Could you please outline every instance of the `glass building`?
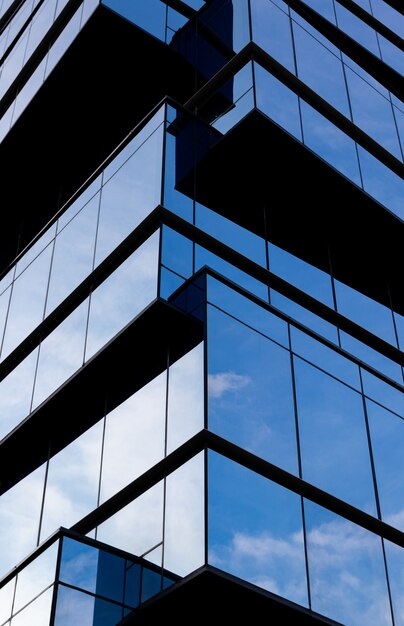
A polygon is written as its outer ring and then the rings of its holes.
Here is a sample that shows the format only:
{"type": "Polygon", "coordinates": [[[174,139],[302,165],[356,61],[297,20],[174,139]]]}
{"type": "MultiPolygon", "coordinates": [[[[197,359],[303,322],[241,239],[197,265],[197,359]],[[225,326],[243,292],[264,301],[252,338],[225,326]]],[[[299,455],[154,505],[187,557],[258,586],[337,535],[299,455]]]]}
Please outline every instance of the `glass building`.
{"type": "Polygon", "coordinates": [[[170,620],[187,625],[195,618],[268,620],[270,624],[369,626],[404,626],[404,296],[403,285],[404,15],[401,0],[0,0],[0,194],[3,218],[0,251],[0,626],[119,626],[170,620]]]}

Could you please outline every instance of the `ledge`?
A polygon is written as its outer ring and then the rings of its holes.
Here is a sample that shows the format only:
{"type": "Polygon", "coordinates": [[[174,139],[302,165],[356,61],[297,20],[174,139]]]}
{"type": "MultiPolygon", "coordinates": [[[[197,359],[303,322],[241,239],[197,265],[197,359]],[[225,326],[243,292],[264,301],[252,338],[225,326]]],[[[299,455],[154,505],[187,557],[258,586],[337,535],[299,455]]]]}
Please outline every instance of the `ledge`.
{"type": "Polygon", "coordinates": [[[399,313],[404,314],[404,293],[402,289],[402,243],[404,239],[404,223],[380,204],[279,127],[258,110],[253,110],[215,144],[197,166],[196,170],[178,182],[178,189],[191,195],[196,174],[196,200],[262,237],[265,236],[265,220],[271,242],[329,273],[329,252],[326,241],[330,243],[334,277],[383,304],[390,307],[386,285],[387,276],[394,307],[399,313]],[[267,207],[264,221],[263,206],[267,207]],[[263,152],[267,158],[260,158],[263,152]]]}
{"type": "Polygon", "coordinates": [[[170,350],[170,359],[173,363],[203,340],[202,324],[163,300],[157,299],[129,324],[29,416],[3,439],[0,445],[0,495],[47,460],[50,448],[52,456],[62,449],[104,416],[107,400],[109,412],[162,372],[167,367],[167,351],[170,350]]]}
{"type": "Polygon", "coordinates": [[[205,566],[196,572],[188,576],[153,598],[126,618],[120,625],[125,626],[172,622],[179,626],[189,626],[196,614],[200,621],[208,623],[239,623],[244,619],[249,624],[265,622],[272,625],[289,624],[296,626],[312,626],[324,624],[338,626],[337,622],[328,619],[275,595],[210,566],[205,566]]]}

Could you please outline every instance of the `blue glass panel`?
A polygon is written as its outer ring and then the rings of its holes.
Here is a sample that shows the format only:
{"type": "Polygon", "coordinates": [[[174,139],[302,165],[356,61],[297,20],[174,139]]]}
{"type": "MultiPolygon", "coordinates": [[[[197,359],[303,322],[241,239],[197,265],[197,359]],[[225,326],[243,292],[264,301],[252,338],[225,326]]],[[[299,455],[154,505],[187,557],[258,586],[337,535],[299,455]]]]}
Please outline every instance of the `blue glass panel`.
{"type": "Polygon", "coordinates": [[[404,510],[403,506],[404,498],[404,421],[368,399],[366,403],[367,408],[377,480],[382,516],[386,522],[404,531],[404,510]]]}
{"type": "Polygon", "coordinates": [[[54,624],[56,626],[89,626],[115,626],[122,620],[124,615],[123,608],[118,605],[87,594],[82,592],[71,589],[62,585],[58,585],[57,596],[56,612],[54,624]]]}
{"type": "Polygon", "coordinates": [[[291,27],[286,5],[284,5],[284,11],[269,0],[251,0],[252,28],[253,40],[262,48],[293,73],[295,73],[291,27]]]}
{"type": "Polygon", "coordinates": [[[360,391],[359,367],[347,358],[341,355],[292,326],[291,327],[291,341],[293,352],[309,361],[360,391]]]}
{"type": "Polygon", "coordinates": [[[153,570],[143,567],[142,572],[141,597],[141,601],[144,602],[152,597],[161,591],[162,587],[162,577],[161,572],[157,572],[153,570]]]}
{"type": "Polygon", "coordinates": [[[196,246],[195,249],[195,271],[206,265],[237,283],[244,288],[259,297],[265,301],[268,301],[268,290],[267,286],[240,270],[233,265],[227,262],[203,248],[196,246]]]}
{"type": "Polygon", "coordinates": [[[395,214],[402,219],[404,219],[404,184],[402,179],[369,153],[358,145],[359,156],[365,191],[371,195],[377,200],[383,204],[395,214]]]}
{"type": "Polygon", "coordinates": [[[289,352],[258,333],[209,305],[208,310],[208,403],[209,429],[250,451],[294,473],[298,472],[297,463],[296,436],[291,373],[289,352]]]}
{"type": "Polygon", "coordinates": [[[304,479],[347,502],[376,515],[376,506],[362,399],[360,394],[300,359],[294,358],[297,400],[303,476],[304,479]]]}
{"type": "Polygon", "coordinates": [[[302,140],[302,134],[299,111],[299,104],[297,95],[288,88],[271,74],[262,68],[259,64],[254,63],[256,90],[257,107],[276,123],[300,140],[302,140]]]}
{"type": "Polygon", "coordinates": [[[390,308],[381,304],[335,279],[335,287],[337,308],[340,313],[392,344],[396,345],[396,340],[393,323],[392,313],[390,308]]]}
{"type": "Polygon", "coordinates": [[[162,245],[161,262],[168,268],[179,275],[185,278],[189,278],[193,272],[193,249],[194,245],[192,241],[181,235],[176,231],[164,226],[162,230],[162,245]]]}
{"type": "MultiPolygon", "coordinates": [[[[265,243],[264,239],[243,228],[232,221],[197,203],[196,208],[196,226],[197,226],[223,243],[236,250],[251,260],[260,265],[266,267],[266,260],[265,243]]],[[[264,215],[262,211],[262,225],[264,222],[264,215]]]]}
{"type": "Polygon", "coordinates": [[[208,465],[209,487],[208,529],[209,547],[209,563],[260,587],[303,605],[308,606],[301,508],[301,502],[298,496],[229,460],[209,451],[208,465]]]}
{"type": "Polygon", "coordinates": [[[96,248],[96,264],[100,263],[146,216],[150,212],[160,204],[161,198],[162,156],[163,125],[159,126],[151,135],[104,184],[101,191],[101,199],[96,248]]]}
{"type": "Polygon", "coordinates": [[[236,317],[241,321],[285,347],[289,347],[288,331],[287,324],[282,319],[256,304],[221,282],[209,276],[208,275],[207,290],[208,301],[227,312],[236,317]]]}
{"type": "Polygon", "coordinates": [[[392,625],[381,541],[379,537],[309,501],[305,501],[305,513],[312,609],[337,621],[350,626],[362,626],[366,624],[385,626],[392,625]]]}
{"type": "Polygon", "coordinates": [[[147,2],[133,2],[133,0],[102,0],[102,3],[115,11],[127,19],[163,41],[165,41],[166,11],[166,5],[159,0],[147,0],[147,2]]]}
{"type": "Polygon", "coordinates": [[[335,7],[337,19],[337,24],[341,30],[342,30],[358,42],[375,55],[379,57],[380,54],[376,34],[374,30],[370,28],[367,24],[357,17],[347,9],[335,1],[335,7]]]}
{"type": "Polygon", "coordinates": [[[139,605],[140,599],[140,590],[141,570],[141,566],[137,564],[132,564],[128,560],[126,564],[125,581],[125,590],[124,603],[135,608],[139,605]]]}
{"type": "Polygon", "coordinates": [[[402,547],[385,540],[384,542],[385,546],[387,564],[394,616],[394,620],[395,626],[404,626],[404,618],[403,595],[402,591],[404,587],[404,551],[402,547]]]}
{"type": "Polygon", "coordinates": [[[346,74],[354,123],[358,126],[379,143],[398,158],[402,159],[401,152],[390,100],[380,93],[354,72],[347,67],[346,74]]]}
{"type": "Polygon", "coordinates": [[[364,390],[365,394],[401,416],[404,417],[404,399],[402,391],[398,390],[366,371],[362,371],[362,375],[364,390]]]}
{"type": "Polygon", "coordinates": [[[402,384],[403,380],[401,369],[399,364],[389,359],[367,345],[359,341],[350,335],[342,331],[341,330],[340,335],[342,347],[347,351],[361,360],[383,373],[390,378],[402,384]]]}
{"type": "Polygon", "coordinates": [[[303,100],[301,100],[301,110],[303,127],[304,139],[305,144],[344,175],[358,185],[361,186],[361,179],[355,142],[321,114],[303,100]]]}
{"type": "Polygon", "coordinates": [[[290,316],[317,333],[325,337],[334,343],[338,344],[338,337],[336,327],[310,311],[272,289],[271,290],[271,304],[276,308],[290,316]]]}
{"type": "Polygon", "coordinates": [[[68,537],[63,538],[62,556],[60,566],[59,580],[93,593],[95,592],[97,583],[98,557],[99,551],[96,547],[88,545],[72,539],[68,537]]]}
{"type": "Polygon", "coordinates": [[[333,298],[331,280],[330,275],[302,260],[283,249],[269,242],[268,247],[270,270],[277,275],[309,294],[333,308],[333,298]]]}
{"type": "Polygon", "coordinates": [[[341,60],[299,25],[293,24],[294,39],[296,47],[297,67],[297,74],[299,78],[326,100],[334,107],[347,117],[350,117],[349,107],[344,76],[342,66],[341,60]]]}
{"type": "Polygon", "coordinates": [[[161,266],[160,273],[160,290],[158,295],[163,298],[167,299],[180,287],[184,284],[185,280],[169,270],[161,266]]]}
{"type": "Polygon", "coordinates": [[[334,11],[333,0],[304,0],[305,3],[331,22],[335,24],[335,15],[334,11]]]}

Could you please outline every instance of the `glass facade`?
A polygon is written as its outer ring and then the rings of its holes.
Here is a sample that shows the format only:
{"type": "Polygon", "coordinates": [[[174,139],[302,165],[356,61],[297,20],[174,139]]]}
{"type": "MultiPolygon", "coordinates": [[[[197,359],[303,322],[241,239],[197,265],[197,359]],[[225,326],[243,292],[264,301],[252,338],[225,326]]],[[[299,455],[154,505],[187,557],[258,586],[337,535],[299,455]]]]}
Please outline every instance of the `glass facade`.
{"type": "MultiPolygon", "coordinates": [[[[296,625],[307,614],[316,623],[381,626],[404,625],[402,601],[404,529],[403,491],[404,415],[404,304],[398,242],[403,241],[404,105],[396,93],[402,56],[399,43],[401,14],[384,0],[303,0],[190,0],[179,3],[157,1],[0,0],[0,131],[8,150],[24,150],[16,132],[29,114],[48,127],[34,101],[53,97],[51,73],[60,73],[64,53],[77,63],[79,46],[90,45],[96,29],[121,20],[127,37],[155,46],[179,70],[187,64],[190,98],[178,103],[169,94],[143,117],[133,117],[129,134],[119,124],[119,109],[125,116],[130,75],[145,59],[122,59],[129,82],[116,92],[116,107],[104,124],[122,133],[107,159],[79,145],[91,174],[64,204],[55,206],[50,220],[0,274],[0,626],[113,626],[128,623],[185,584],[208,571],[221,576],[237,590],[246,589],[293,612],[296,625]]],[[[96,97],[81,111],[72,111],[73,119],[97,107],[96,97]]],[[[139,99],[147,99],[147,86],[137,85],[139,99]]],[[[106,87],[110,84],[112,68],[105,68],[106,87]]]]}

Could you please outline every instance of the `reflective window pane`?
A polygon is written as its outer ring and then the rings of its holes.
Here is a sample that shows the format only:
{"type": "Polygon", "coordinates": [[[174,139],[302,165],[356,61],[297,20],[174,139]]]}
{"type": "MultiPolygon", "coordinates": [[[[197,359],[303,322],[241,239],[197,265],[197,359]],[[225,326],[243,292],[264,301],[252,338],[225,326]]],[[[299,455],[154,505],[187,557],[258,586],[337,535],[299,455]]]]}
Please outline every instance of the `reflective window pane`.
{"type": "Polygon", "coordinates": [[[16,280],[14,284],[2,353],[3,358],[9,354],[43,319],[45,304],[46,290],[48,282],[52,250],[52,245],[48,246],[23,272],[16,280]]]}
{"type": "Polygon", "coordinates": [[[375,515],[376,511],[374,492],[362,399],[361,395],[338,381],[298,358],[294,358],[299,426],[303,475],[304,479],[346,501],[375,515]]]}
{"type": "Polygon", "coordinates": [[[50,459],[48,473],[41,530],[41,537],[42,541],[60,526],[69,527],[93,510],[97,504],[101,457],[101,449],[103,425],[101,421],[83,434],[60,452],[50,459]]]}
{"type": "Polygon", "coordinates": [[[30,413],[34,379],[38,354],[38,350],[35,350],[27,357],[4,379],[0,382],[0,440],[30,413]]]}
{"type": "Polygon", "coordinates": [[[366,403],[369,422],[378,489],[382,515],[383,519],[388,523],[404,531],[404,421],[375,403],[368,400],[366,403]]]}
{"type": "Polygon", "coordinates": [[[20,561],[35,548],[38,536],[40,513],[43,493],[45,472],[44,464],[0,497],[0,575],[3,575],[20,561]]]}
{"type": "Polygon", "coordinates": [[[19,613],[12,618],[12,626],[32,626],[37,624],[41,626],[49,626],[50,622],[50,616],[53,593],[53,587],[46,591],[19,613]]]}
{"type": "Polygon", "coordinates": [[[55,626],[82,626],[92,626],[95,624],[100,624],[100,626],[115,626],[123,619],[124,613],[122,606],[107,601],[67,587],[63,585],[59,585],[57,591],[57,600],[55,620],[55,626]]]}
{"type": "Polygon", "coordinates": [[[350,360],[299,330],[291,325],[291,340],[292,348],[295,353],[326,371],[360,391],[361,390],[359,374],[359,367],[350,360]]]}
{"type": "Polygon", "coordinates": [[[367,371],[363,370],[362,375],[364,390],[365,395],[386,407],[400,416],[404,418],[404,399],[402,391],[393,387],[367,371]]]}
{"type": "Polygon", "coordinates": [[[101,489],[101,501],[108,499],[163,458],[164,454],[166,407],[166,372],[164,372],[141,389],[107,415],[106,420],[104,444],[101,489]]]}
{"type": "Polygon", "coordinates": [[[387,564],[392,601],[394,616],[394,620],[395,626],[404,626],[404,611],[403,594],[402,592],[404,584],[404,551],[402,547],[385,540],[384,541],[387,564]]]}
{"type": "Polygon", "coordinates": [[[321,157],[352,181],[360,186],[362,185],[355,142],[331,122],[303,100],[301,100],[301,109],[304,139],[305,144],[321,157]]]}
{"type": "Polygon", "coordinates": [[[257,107],[277,124],[293,135],[293,136],[302,141],[302,133],[300,120],[298,96],[277,79],[259,65],[260,64],[254,63],[256,91],[257,107]]]}
{"type": "Polygon", "coordinates": [[[161,125],[122,165],[104,185],[101,192],[100,214],[97,234],[96,255],[96,266],[146,217],[146,215],[160,204],[161,188],[163,125],[161,125]]]}
{"type": "Polygon", "coordinates": [[[266,0],[252,0],[251,5],[253,40],[262,48],[293,73],[295,73],[292,38],[290,19],[286,12],[287,10],[286,5],[282,4],[283,10],[270,1],[266,0]]]}
{"type": "Polygon", "coordinates": [[[91,272],[94,253],[95,239],[99,200],[99,194],[96,194],[72,220],[61,230],[58,224],[58,234],[55,244],[47,303],[47,314],[55,308],[91,272]]]}
{"type": "Polygon", "coordinates": [[[221,282],[208,275],[207,284],[207,295],[208,301],[238,319],[245,324],[251,327],[285,347],[289,346],[288,330],[286,322],[262,307],[257,305],[249,299],[245,297],[221,282]]]}
{"type": "Polygon", "coordinates": [[[40,347],[38,365],[33,400],[33,408],[37,407],[54,391],[82,366],[84,357],[85,336],[88,311],[88,300],[86,300],[69,315],[42,343],[40,347]]]}
{"type": "Polygon", "coordinates": [[[56,566],[58,546],[58,542],[57,541],[18,574],[17,581],[16,590],[13,609],[14,614],[36,597],[45,589],[54,582],[56,566]]]}
{"type": "Polygon", "coordinates": [[[307,536],[309,568],[312,608],[316,611],[340,622],[354,626],[363,626],[363,624],[377,624],[381,626],[392,626],[381,541],[379,537],[309,501],[305,501],[305,513],[307,536]]]}
{"type": "Polygon", "coordinates": [[[209,451],[209,509],[208,513],[209,563],[258,586],[305,606],[308,604],[301,507],[301,502],[298,496],[233,462],[209,451]]]}
{"type": "Polygon", "coordinates": [[[157,233],[149,239],[125,261],[92,293],[91,298],[86,349],[86,361],[128,323],[157,296],[157,270],[159,239],[159,234],[157,233]]]}
{"type": "Polygon", "coordinates": [[[164,545],[164,567],[175,574],[183,576],[188,574],[204,564],[205,546],[205,525],[204,512],[205,508],[204,479],[204,454],[200,453],[166,478],[165,540],[164,545]]]}
{"type": "Polygon", "coordinates": [[[277,246],[270,242],[268,244],[269,264],[270,270],[275,274],[286,280],[290,283],[333,308],[333,300],[331,280],[330,275],[277,246]]]}
{"type": "Polygon", "coordinates": [[[164,487],[161,481],[118,512],[97,528],[97,539],[115,547],[125,550],[137,556],[141,556],[162,542],[163,534],[163,507],[164,487]]]}
{"type": "Polygon", "coordinates": [[[198,432],[204,428],[204,343],[200,344],[172,365],[170,365],[169,372],[167,443],[167,453],[170,453],[198,432]]]}
{"type": "Polygon", "coordinates": [[[0,589],[0,624],[3,624],[11,615],[12,604],[14,595],[16,579],[14,578],[8,583],[0,589]]]}
{"type": "Polygon", "coordinates": [[[335,282],[337,306],[339,312],[370,331],[394,345],[396,342],[391,309],[371,299],[337,280],[335,282]]]}
{"type": "Polygon", "coordinates": [[[294,473],[298,472],[297,463],[296,435],[291,370],[289,352],[256,332],[214,308],[210,305],[208,312],[208,402],[209,428],[223,437],[270,461],[294,473]]]}

